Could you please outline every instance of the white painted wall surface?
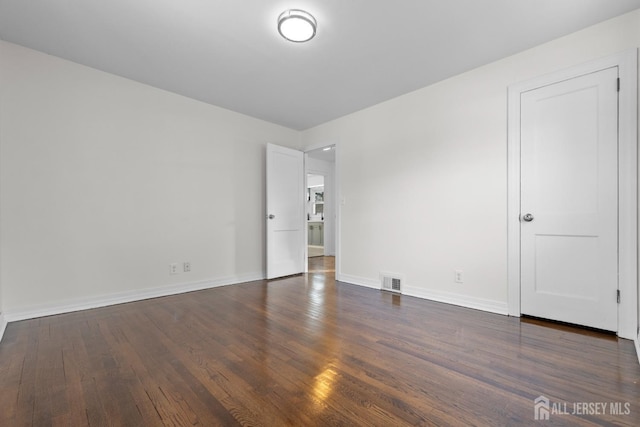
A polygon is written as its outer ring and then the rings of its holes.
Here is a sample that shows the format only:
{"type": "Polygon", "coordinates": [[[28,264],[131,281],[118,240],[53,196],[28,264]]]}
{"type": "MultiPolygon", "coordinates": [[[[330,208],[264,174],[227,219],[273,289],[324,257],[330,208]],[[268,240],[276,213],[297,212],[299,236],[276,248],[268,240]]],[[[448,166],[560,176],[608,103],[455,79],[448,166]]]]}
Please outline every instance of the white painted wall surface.
{"type": "Polygon", "coordinates": [[[303,146],[317,146],[326,141],[340,141],[340,194],[346,202],[341,208],[341,279],[373,287],[379,285],[379,272],[392,271],[404,275],[404,293],[506,313],[507,305],[507,85],[599,58],[640,45],[640,10],[630,13],[521,53],[303,132],[303,146]],[[454,283],[454,270],[463,270],[464,284],[454,283]]]}
{"type": "MultiPolygon", "coordinates": [[[[7,324],[4,314],[2,293],[3,294],[1,278],[2,274],[2,245],[0,244],[0,341],[2,340],[7,324]]],[[[2,108],[0,108],[0,148],[2,144],[2,108]]],[[[0,242],[2,241],[1,227],[0,229],[0,242]]],[[[2,96],[0,91],[0,93],[0,103],[2,96]]],[[[0,212],[0,223],[1,221],[1,210],[0,212]]],[[[0,199],[0,207],[1,205],[1,197],[0,199]]],[[[0,61],[2,58],[0,55],[0,61]]],[[[0,151],[0,157],[1,155],[1,149],[0,151]]],[[[1,80],[1,73],[0,78],[1,80]]]]}
{"type": "Polygon", "coordinates": [[[0,42],[0,112],[1,282],[3,305],[9,319],[47,312],[50,307],[81,307],[96,301],[118,300],[184,289],[184,283],[194,288],[264,277],[265,220],[264,181],[265,148],[267,141],[299,149],[300,133],[5,42],[0,42]],[[169,263],[191,262],[192,272],[169,275],[169,263]]]}

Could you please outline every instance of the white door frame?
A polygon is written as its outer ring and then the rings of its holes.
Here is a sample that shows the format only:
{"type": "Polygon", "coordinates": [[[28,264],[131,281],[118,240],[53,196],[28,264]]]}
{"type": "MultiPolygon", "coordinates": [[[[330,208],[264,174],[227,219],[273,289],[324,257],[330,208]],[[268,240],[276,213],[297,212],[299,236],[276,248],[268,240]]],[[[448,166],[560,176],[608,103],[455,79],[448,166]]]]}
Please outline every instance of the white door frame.
{"type": "Polygon", "coordinates": [[[508,266],[508,311],[511,316],[520,316],[520,196],[520,99],[521,93],[575,77],[613,67],[618,67],[620,80],[619,103],[619,142],[618,157],[619,161],[618,176],[618,249],[619,255],[618,268],[621,299],[618,309],[618,336],[629,339],[636,339],[638,326],[638,253],[637,248],[638,232],[638,183],[637,88],[638,80],[637,49],[632,49],[584,64],[512,85],[508,89],[508,202],[507,206],[508,266]]]}
{"type": "MultiPolygon", "coordinates": [[[[330,146],[334,146],[335,153],[334,176],[334,187],[335,195],[334,202],[336,214],[336,218],[334,224],[335,264],[335,279],[336,281],[340,280],[341,269],[340,256],[341,248],[340,239],[341,210],[342,206],[340,192],[339,168],[340,150],[338,141],[327,141],[327,142],[312,144],[304,149],[305,154],[311,151],[330,146]]],[[[304,249],[307,262],[305,266],[305,272],[308,272],[308,233],[305,233],[304,249]]],[[[306,190],[307,168],[306,162],[304,167],[305,175],[305,188],[306,190]]]]}

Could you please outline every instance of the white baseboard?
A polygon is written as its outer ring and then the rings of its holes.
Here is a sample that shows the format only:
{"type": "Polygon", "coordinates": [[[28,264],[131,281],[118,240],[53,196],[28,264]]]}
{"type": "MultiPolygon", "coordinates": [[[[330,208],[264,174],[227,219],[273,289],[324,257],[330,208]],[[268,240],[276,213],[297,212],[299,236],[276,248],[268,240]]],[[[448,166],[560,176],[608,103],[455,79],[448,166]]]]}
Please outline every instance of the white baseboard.
{"type": "Polygon", "coordinates": [[[639,364],[640,362],[640,335],[638,335],[634,341],[635,345],[636,354],[638,358],[639,364]]]}
{"type": "Polygon", "coordinates": [[[360,277],[356,276],[342,274],[336,275],[336,280],[339,281],[351,284],[362,286],[369,288],[377,289],[381,289],[381,284],[379,280],[374,280],[360,277]]]}
{"type": "MultiPolygon", "coordinates": [[[[508,315],[508,306],[507,302],[496,301],[463,295],[408,286],[405,285],[401,294],[420,298],[454,305],[469,308],[505,315],[508,315]]],[[[375,289],[381,289],[381,283],[377,280],[342,274],[335,280],[375,289]]]]}
{"type": "Polygon", "coordinates": [[[1,343],[7,324],[7,322],[5,318],[4,313],[0,313],[0,341],[1,343]]]}
{"type": "Polygon", "coordinates": [[[4,314],[5,322],[11,322],[83,310],[143,300],[224,286],[265,279],[263,273],[248,274],[208,280],[164,286],[150,289],[121,292],[93,297],[71,300],[49,304],[38,305],[13,311],[8,309],[4,314]]]}
{"type": "Polygon", "coordinates": [[[492,300],[464,295],[436,290],[432,290],[414,287],[406,286],[403,289],[403,294],[416,297],[430,300],[483,311],[504,315],[508,315],[508,303],[506,302],[492,300]]]}

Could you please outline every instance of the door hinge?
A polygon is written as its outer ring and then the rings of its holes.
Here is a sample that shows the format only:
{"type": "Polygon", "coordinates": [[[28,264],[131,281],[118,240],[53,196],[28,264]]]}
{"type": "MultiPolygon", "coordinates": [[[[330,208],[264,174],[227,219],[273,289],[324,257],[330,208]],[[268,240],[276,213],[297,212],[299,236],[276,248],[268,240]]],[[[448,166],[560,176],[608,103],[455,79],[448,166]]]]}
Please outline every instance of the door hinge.
{"type": "Polygon", "coordinates": [[[617,78],[617,91],[620,92],[620,78],[617,78]]]}
{"type": "Polygon", "coordinates": [[[620,290],[617,290],[617,302],[619,305],[620,301],[620,290]]]}

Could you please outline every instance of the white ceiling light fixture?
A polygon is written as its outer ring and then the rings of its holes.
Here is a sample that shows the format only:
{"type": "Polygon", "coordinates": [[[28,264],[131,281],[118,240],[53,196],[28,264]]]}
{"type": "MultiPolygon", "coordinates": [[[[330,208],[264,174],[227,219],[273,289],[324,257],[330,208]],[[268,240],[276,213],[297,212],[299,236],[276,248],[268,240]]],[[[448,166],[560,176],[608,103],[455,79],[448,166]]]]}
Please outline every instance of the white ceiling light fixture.
{"type": "Polygon", "coordinates": [[[299,43],[309,41],[315,36],[316,32],[317,23],[314,17],[306,11],[295,9],[290,9],[284,11],[278,18],[278,30],[282,37],[290,41],[299,43]]]}

